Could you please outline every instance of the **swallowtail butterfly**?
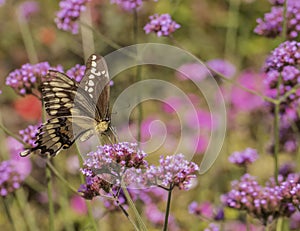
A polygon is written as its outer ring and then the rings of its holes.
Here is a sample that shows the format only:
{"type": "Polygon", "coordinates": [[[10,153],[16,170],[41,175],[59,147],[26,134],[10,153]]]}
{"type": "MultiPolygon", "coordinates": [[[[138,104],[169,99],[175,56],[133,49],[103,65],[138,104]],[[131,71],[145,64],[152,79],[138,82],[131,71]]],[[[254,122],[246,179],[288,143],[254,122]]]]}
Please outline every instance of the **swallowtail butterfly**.
{"type": "Polygon", "coordinates": [[[20,153],[21,156],[26,156],[32,153],[44,156],[54,156],[63,149],[69,148],[78,138],[82,141],[86,140],[96,133],[103,135],[110,135],[114,134],[110,124],[109,98],[110,94],[110,82],[106,63],[103,57],[92,54],[89,58],[86,64],[86,69],[83,80],[83,84],[79,84],[64,74],[60,72],[52,70],[48,71],[49,80],[42,83],[41,86],[42,95],[47,114],[52,117],[46,122],[39,127],[35,143],[37,146],[26,150],[20,153]]]}

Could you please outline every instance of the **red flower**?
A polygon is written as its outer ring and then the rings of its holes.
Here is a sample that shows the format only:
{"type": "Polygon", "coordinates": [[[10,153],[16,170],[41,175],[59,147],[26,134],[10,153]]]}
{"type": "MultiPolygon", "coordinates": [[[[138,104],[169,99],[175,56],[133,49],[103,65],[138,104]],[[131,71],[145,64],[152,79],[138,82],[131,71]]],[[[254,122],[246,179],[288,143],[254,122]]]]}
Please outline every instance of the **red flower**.
{"type": "Polygon", "coordinates": [[[27,95],[27,96],[17,99],[14,103],[14,107],[16,111],[20,116],[26,120],[39,120],[41,119],[42,111],[42,106],[40,100],[36,98],[37,97],[31,95],[27,95]]]}

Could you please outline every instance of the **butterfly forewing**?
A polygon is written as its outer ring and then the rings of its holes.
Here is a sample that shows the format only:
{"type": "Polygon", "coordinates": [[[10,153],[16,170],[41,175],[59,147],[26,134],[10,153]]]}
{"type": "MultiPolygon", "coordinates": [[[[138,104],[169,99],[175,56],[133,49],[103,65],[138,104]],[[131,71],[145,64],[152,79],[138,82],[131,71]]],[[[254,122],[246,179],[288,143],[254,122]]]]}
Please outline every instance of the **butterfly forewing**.
{"type": "Polygon", "coordinates": [[[96,106],[96,111],[95,116],[98,121],[106,120],[110,120],[109,109],[110,86],[110,82],[107,65],[103,57],[94,54],[90,56],[87,62],[86,67],[86,72],[83,81],[84,85],[83,86],[84,90],[88,93],[89,97],[92,99],[96,106]]]}

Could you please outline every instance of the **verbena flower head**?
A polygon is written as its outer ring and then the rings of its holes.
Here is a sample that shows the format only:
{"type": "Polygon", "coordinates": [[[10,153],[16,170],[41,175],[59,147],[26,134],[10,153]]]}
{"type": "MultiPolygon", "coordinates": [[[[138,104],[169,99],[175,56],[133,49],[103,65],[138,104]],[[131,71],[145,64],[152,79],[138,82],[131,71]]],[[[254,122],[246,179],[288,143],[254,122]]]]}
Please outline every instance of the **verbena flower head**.
{"type": "Polygon", "coordinates": [[[280,183],[280,186],[274,185],[272,183],[264,187],[259,185],[255,178],[249,174],[245,174],[239,181],[233,181],[231,187],[233,188],[228,193],[222,196],[222,200],[225,205],[231,208],[239,210],[244,210],[261,221],[265,225],[275,219],[281,216],[290,216],[297,210],[293,205],[292,200],[288,199],[289,193],[291,193],[290,189],[293,188],[290,184],[286,184],[280,183]],[[283,184],[286,187],[282,187],[283,184]]]}
{"type": "Polygon", "coordinates": [[[178,154],[176,155],[163,157],[162,155],[160,158],[160,166],[155,166],[153,165],[148,168],[146,172],[146,176],[147,180],[154,184],[159,184],[165,187],[173,189],[174,187],[178,187],[179,189],[188,190],[191,186],[191,179],[196,178],[196,174],[200,168],[194,163],[186,160],[183,154],[178,154]]]}
{"type": "Polygon", "coordinates": [[[169,36],[179,28],[180,28],[180,25],[173,21],[170,15],[168,14],[162,14],[160,15],[156,14],[149,17],[150,21],[149,23],[145,25],[144,30],[146,34],[153,33],[155,33],[158,37],[165,36],[169,36]]]}
{"type": "Polygon", "coordinates": [[[258,159],[258,154],[256,150],[251,148],[247,148],[243,151],[239,152],[235,152],[230,155],[228,159],[230,160],[228,161],[239,166],[245,166],[254,162],[258,159]]]}
{"type": "MultiPolygon", "coordinates": [[[[234,119],[235,114],[242,112],[249,112],[260,109],[265,106],[264,102],[262,98],[246,91],[237,86],[233,86],[231,90],[229,91],[224,87],[225,98],[228,93],[228,99],[232,105],[229,112],[234,119]]],[[[265,78],[264,74],[260,73],[255,73],[247,71],[240,74],[237,80],[244,87],[250,90],[254,90],[261,93],[265,91],[263,81],[264,77],[265,78]]]]}
{"type": "Polygon", "coordinates": [[[36,1],[25,1],[19,5],[19,13],[22,14],[22,18],[26,20],[27,20],[32,16],[38,12],[39,12],[40,8],[39,3],[36,1]]]}
{"type": "Polygon", "coordinates": [[[79,25],[77,21],[79,19],[81,12],[85,11],[86,7],[86,4],[92,0],[61,0],[59,4],[60,10],[56,13],[55,24],[56,22],[58,28],[62,30],[71,32],[73,34],[77,34],[79,30],[79,25]]]}
{"type": "MultiPolygon", "coordinates": [[[[265,14],[263,19],[260,18],[256,20],[258,24],[254,31],[256,33],[264,36],[273,38],[278,36],[282,33],[283,15],[284,10],[282,4],[282,0],[273,0],[274,5],[276,5],[271,8],[271,12],[265,14]]],[[[299,15],[300,11],[300,1],[290,0],[287,3],[287,10],[286,14],[287,18],[287,34],[289,40],[294,39],[299,36],[300,28],[300,19],[299,15]]]]}
{"type": "Polygon", "coordinates": [[[282,71],[285,66],[294,66],[300,64],[300,42],[294,41],[286,41],[282,43],[279,46],[273,50],[271,54],[268,58],[265,64],[265,71],[267,72],[273,70],[280,71],[278,72],[282,71]]]}
{"type": "Polygon", "coordinates": [[[16,160],[7,160],[0,163],[0,196],[4,197],[15,191],[16,189],[20,188],[23,181],[24,181],[25,177],[19,172],[17,162],[16,160]]]}
{"type": "MultiPolygon", "coordinates": [[[[266,88],[266,95],[272,98],[277,98],[278,93],[277,86],[280,78],[279,95],[280,97],[284,95],[297,85],[300,81],[300,72],[297,67],[300,62],[300,43],[295,41],[286,41],[278,46],[271,54],[266,61],[265,65],[265,69],[266,77],[264,81],[266,88]]],[[[280,106],[280,110],[282,114],[287,114],[286,112],[289,110],[296,112],[299,104],[299,100],[300,92],[296,91],[295,93],[289,94],[281,104],[280,106]]]]}
{"type": "Polygon", "coordinates": [[[80,191],[85,195],[83,196],[90,199],[97,195],[101,195],[101,190],[104,190],[107,194],[113,185],[119,185],[122,177],[127,169],[133,168],[137,169],[147,167],[148,165],[147,161],[143,159],[147,156],[143,151],[138,149],[137,144],[135,143],[121,142],[123,143],[119,143],[110,145],[99,146],[96,151],[88,153],[81,171],[86,177],[87,183],[81,186],[80,191]]]}
{"type": "Polygon", "coordinates": [[[10,86],[11,87],[15,90],[17,94],[23,95],[32,93],[33,89],[36,89],[40,82],[44,81],[46,77],[47,71],[52,68],[50,66],[48,62],[40,62],[42,63],[34,64],[26,64],[22,65],[20,69],[17,69],[10,73],[6,79],[6,85],[10,86]]]}
{"type": "Polygon", "coordinates": [[[27,144],[32,147],[34,147],[37,145],[35,144],[36,138],[36,134],[38,130],[39,126],[40,125],[29,125],[28,127],[23,130],[20,130],[19,133],[22,138],[23,141],[27,144]]]}
{"type": "Polygon", "coordinates": [[[143,2],[142,0],[113,0],[109,1],[113,4],[117,4],[118,5],[123,9],[127,11],[132,11],[130,10],[136,9],[142,6],[143,2]]]}
{"type": "Polygon", "coordinates": [[[75,66],[71,68],[67,71],[66,70],[66,75],[70,77],[70,78],[75,80],[75,81],[79,83],[82,79],[83,78],[85,73],[86,67],[85,65],[76,64],[75,66]]]}

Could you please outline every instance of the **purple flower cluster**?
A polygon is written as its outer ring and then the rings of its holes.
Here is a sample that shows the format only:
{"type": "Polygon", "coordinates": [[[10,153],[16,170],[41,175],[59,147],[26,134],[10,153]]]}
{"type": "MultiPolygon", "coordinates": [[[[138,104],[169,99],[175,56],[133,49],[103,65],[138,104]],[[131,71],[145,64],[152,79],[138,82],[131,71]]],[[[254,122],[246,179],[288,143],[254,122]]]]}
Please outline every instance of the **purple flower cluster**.
{"type": "MultiPolygon", "coordinates": [[[[284,9],[282,5],[283,0],[272,0],[275,6],[271,7],[271,12],[265,14],[263,19],[260,18],[256,20],[258,24],[254,31],[256,33],[268,37],[273,38],[281,34],[282,30],[283,19],[283,15],[284,9]]],[[[287,35],[290,40],[298,37],[300,30],[300,16],[299,18],[300,10],[300,1],[289,0],[287,3],[287,10],[286,14],[287,20],[287,35]]]]}
{"type": "Polygon", "coordinates": [[[176,155],[163,157],[162,155],[160,158],[160,165],[158,166],[153,165],[148,168],[145,174],[147,179],[148,183],[153,184],[159,184],[164,187],[172,189],[175,187],[177,187],[182,190],[188,190],[191,186],[191,179],[196,178],[196,174],[200,168],[194,162],[190,162],[186,160],[183,154],[178,154],[176,155]]]}
{"type": "Polygon", "coordinates": [[[237,180],[232,182],[232,187],[231,191],[221,197],[223,202],[228,207],[240,210],[244,210],[253,216],[259,219],[264,225],[280,216],[284,216],[288,217],[292,215],[296,210],[299,205],[300,193],[298,192],[300,187],[299,180],[299,175],[293,174],[288,176],[288,178],[284,181],[282,177],[278,186],[274,183],[274,180],[267,183],[265,187],[261,186],[255,179],[254,177],[248,174],[244,174],[239,181],[237,180]]]}
{"type": "MultiPolygon", "coordinates": [[[[265,65],[265,69],[266,77],[264,81],[266,88],[266,95],[272,98],[277,98],[278,93],[277,86],[280,79],[279,96],[283,96],[292,89],[296,87],[300,82],[300,72],[297,68],[297,66],[300,62],[300,43],[295,41],[286,41],[278,46],[271,54],[266,61],[265,65]]],[[[284,101],[282,101],[280,110],[283,113],[289,110],[296,112],[299,102],[300,91],[297,90],[293,93],[289,94],[284,101]]]]}
{"type": "Polygon", "coordinates": [[[86,7],[86,4],[91,1],[89,0],[61,0],[59,4],[60,10],[56,13],[55,24],[56,22],[58,28],[65,31],[69,31],[73,34],[77,34],[79,29],[79,26],[77,21],[79,18],[82,11],[85,11],[86,7]]]}
{"type": "Polygon", "coordinates": [[[6,85],[10,86],[11,87],[15,90],[17,94],[23,95],[32,93],[33,89],[37,89],[39,83],[45,80],[47,72],[51,68],[48,62],[40,62],[42,63],[34,64],[26,64],[22,65],[20,69],[17,69],[10,73],[6,79],[6,85]]]}
{"type": "Polygon", "coordinates": [[[286,41],[282,43],[279,46],[273,50],[271,54],[268,58],[266,62],[265,67],[266,72],[273,70],[275,70],[281,72],[285,66],[294,66],[300,63],[300,43],[296,41],[286,41]]]}
{"type": "Polygon", "coordinates": [[[7,160],[0,163],[0,196],[4,197],[13,192],[17,189],[20,188],[21,184],[24,180],[25,177],[18,171],[18,167],[17,162],[16,160],[7,160]]]}
{"type": "Polygon", "coordinates": [[[110,145],[99,146],[97,150],[93,152],[87,153],[87,158],[84,162],[84,165],[81,171],[86,177],[87,183],[81,186],[80,191],[83,193],[84,197],[91,199],[93,197],[101,194],[101,189],[108,193],[113,184],[119,185],[122,177],[127,169],[134,168],[143,168],[148,166],[147,161],[143,159],[146,157],[146,153],[138,149],[137,144],[133,143],[124,142],[110,145]]]}
{"type": "Polygon", "coordinates": [[[245,166],[254,162],[258,159],[258,154],[256,150],[251,148],[247,148],[243,151],[239,152],[235,152],[231,154],[228,159],[229,161],[230,162],[239,166],[245,166]]]}
{"type": "Polygon", "coordinates": [[[173,21],[170,15],[168,14],[162,14],[160,15],[156,14],[149,17],[150,21],[149,23],[144,26],[144,30],[146,34],[153,33],[157,33],[155,34],[159,37],[164,36],[168,36],[174,32],[181,26],[174,21],[173,21]]]}
{"type": "Polygon", "coordinates": [[[28,127],[23,130],[20,130],[19,133],[21,136],[23,141],[27,144],[32,147],[34,147],[36,146],[35,142],[36,138],[36,134],[38,130],[39,126],[40,125],[29,125],[28,127]]]}
{"type": "Polygon", "coordinates": [[[82,79],[83,78],[85,73],[86,67],[85,65],[76,64],[75,66],[71,68],[67,71],[66,70],[66,75],[70,77],[70,78],[75,80],[75,81],[79,83],[82,79]]]}

